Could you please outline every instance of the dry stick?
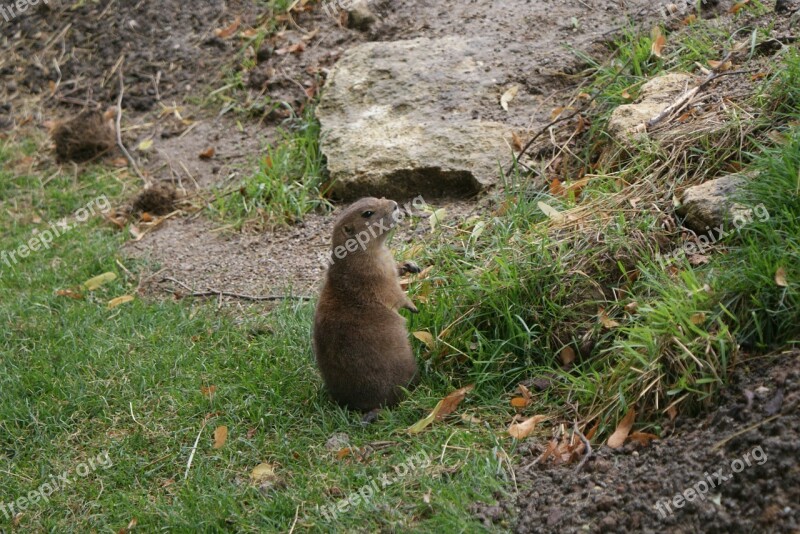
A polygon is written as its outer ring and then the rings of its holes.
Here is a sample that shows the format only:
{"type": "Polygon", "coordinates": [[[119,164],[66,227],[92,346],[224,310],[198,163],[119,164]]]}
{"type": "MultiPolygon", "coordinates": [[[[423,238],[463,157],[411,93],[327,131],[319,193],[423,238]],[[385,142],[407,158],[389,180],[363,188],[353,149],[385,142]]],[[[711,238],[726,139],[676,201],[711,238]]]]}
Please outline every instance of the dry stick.
{"type": "Polygon", "coordinates": [[[775,415],[756,423],[745,428],[731,435],[712,446],[710,450],[714,451],[720,448],[726,444],[733,439],[741,435],[751,431],[757,428],[782,416],[783,414],[779,413],[775,415]]]}
{"type": "Polygon", "coordinates": [[[542,128],[539,131],[535,136],[528,141],[514,161],[511,166],[507,169],[506,174],[510,174],[514,167],[514,163],[519,163],[519,161],[527,152],[538,138],[545,134],[552,126],[569,120],[584,112],[589,105],[604,91],[613,83],[614,83],[621,74],[630,64],[632,60],[630,58],[615,74],[606,84],[596,90],[580,108],[569,114],[561,116],[553,120],[542,128]]]}
{"type": "Polygon", "coordinates": [[[193,460],[195,454],[198,446],[201,435],[208,421],[204,421],[199,432],[195,441],[187,463],[186,472],[185,470],[184,481],[188,478],[189,473],[193,460]]]}
{"type": "Polygon", "coordinates": [[[180,286],[189,291],[188,297],[207,297],[211,296],[218,297],[228,297],[251,301],[269,301],[292,300],[301,300],[305,301],[313,299],[309,296],[287,296],[283,295],[273,296],[254,296],[241,294],[230,292],[211,289],[205,291],[195,292],[185,284],[171,277],[165,277],[160,281],[170,281],[180,286]]]}
{"type": "Polygon", "coordinates": [[[583,467],[589,458],[592,454],[592,449],[590,443],[583,433],[579,430],[577,422],[575,422],[574,425],[573,433],[578,435],[578,436],[584,444],[586,448],[587,452],[586,453],[580,462],[575,469],[575,473],[580,472],[583,467]]]}
{"type": "Polygon", "coordinates": [[[126,148],[122,140],[121,132],[122,102],[124,94],[124,81],[122,64],[119,65],[119,93],[117,102],[116,131],[117,142],[119,147],[133,168],[138,177],[143,181],[145,186],[149,183],[140,171],[136,162],[126,148]]]}

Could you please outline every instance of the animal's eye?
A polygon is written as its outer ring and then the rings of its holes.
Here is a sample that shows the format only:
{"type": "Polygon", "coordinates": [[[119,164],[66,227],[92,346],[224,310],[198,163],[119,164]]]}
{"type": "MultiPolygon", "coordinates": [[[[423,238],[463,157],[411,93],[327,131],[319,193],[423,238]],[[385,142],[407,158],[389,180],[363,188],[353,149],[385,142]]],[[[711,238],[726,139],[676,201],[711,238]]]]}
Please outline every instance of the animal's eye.
{"type": "Polygon", "coordinates": [[[372,211],[366,211],[362,213],[362,217],[364,218],[368,218],[372,216],[375,213],[372,211]]]}

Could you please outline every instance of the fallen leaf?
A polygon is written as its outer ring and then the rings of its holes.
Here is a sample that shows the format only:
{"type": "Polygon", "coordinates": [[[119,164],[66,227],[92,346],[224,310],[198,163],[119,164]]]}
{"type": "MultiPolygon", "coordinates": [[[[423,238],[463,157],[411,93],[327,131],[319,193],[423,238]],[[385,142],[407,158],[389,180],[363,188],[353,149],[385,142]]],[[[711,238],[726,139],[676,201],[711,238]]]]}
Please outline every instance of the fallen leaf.
{"type": "Polygon", "coordinates": [[[691,14],[682,20],[681,24],[685,26],[691,25],[693,23],[697,20],[697,16],[695,14],[691,14]]]}
{"type": "Polygon", "coordinates": [[[569,346],[565,346],[559,353],[559,357],[561,361],[562,367],[566,367],[570,365],[575,360],[576,356],[575,352],[573,348],[569,346]]]}
{"type": "Polygon", "coordinates": [[[517,95],[519,90],[518,86],[512,86],[501,96],[500,103],[501,107],[506,111],[509,111],[509,104],[517,95]]]}
{"type": "Polygon", "coordinates": [[[351,447],[344,447],[337,451],[336,456],[336,460],[341,460],[351,455],[352,455],[353,452],[351,447]]]}
{"type": "Polygon", "coordinates": [[[604,309],[600,308],[598,311],[599,321],[605,328],[612,329],[620,326],[620,323],[610,318],[604,309]]]}
{"type": "Polygon", "coordinates": [[[524,143],[522,139],[516,132],[512,132],[512,147],[513,147],[515,151],[520,152],[522,151],[524,147],[524,143]]]}
{"type": "Polygon", "coordinates": [[[436,416],[436,420],[441,420],[446,416],[452,413],[464,399],[467,393],[473,390],[475,386],[472,384],[451,392],[448,396],[443,399],[441,407],[436,416]]]}
{"type": "Polygon", "coordinates": [[[112,272],[107,272],[92,278],[83,283],[83,287],[89,291],[93,291],[97,289],[103,285],[116,279],[117,275],[112,272]]]}
{"type": "Polygon", "coordinates": [[[435,210],[429,218],[429,221],[431,228],[432,233],[436,228],[444,219],[446,215],[447,211],[444,207],[439,209],[435,210]]]}
{"type": "Polygon", "coordinates": [[[228,426],[220,426],[215,429],[213,436],[214,438],[213,448],[218,449],[222,448],[225,444],[227,440],[228,436],[228,426]]]}
{"type": "Polygon", "coordinates": [[[215,148],[214,147],[210,147],[203,151],[199,154],[199,158],[203,160],[208,160],[214,157],[216,152],[215,148]]]}
{"type": "Polygon", "coordinates": [[[262,484],[274,480],[276,476],[274,465],[267,463],[261,463],[253,469],[250,475],[251,481],[255,484],[262,484]]]}
{"type": "Polygon", "coordinates": [[[216,29],[214,31],[215,36],[221,39],[227,39],[234,35],[240,26],[241,24],[241,16],[237,16],[235,20],[228,26],[226,28],[216,29]]]}
{"type": "Polygon", "coordinates": [[[620,422],[615,431],[608,439],[607,444],[610,448],[617,449],[623,445],[633,426],[635,419],[635,409],[631,408],[620,422]]]}
{"type": "Polygon", "coordinates": [[[428,349],[433,349],[434,345],[434,337],[431,333],[424,331],[412,332],[412,335],[426,345],[428,349]]]}
{"type": "Polygon", "coordinates": [[[83,299],[84,298],[82,294],[71,290],[56,290],[56,296],[61,296],[71,298],[77,300],[83,299]]]}
{"type": "Polygon", "coordinates": [[[693,314],[690,318],[690,322],[695,325],[701,325],[705,323],[706,319],[706,314],[702,312],[700,312],[693,314]]]}
{"type": "Polygon", "coordinates": [[[560,196],[564,194],[565,190],[561,182],[558,178],[554,178],[549,187],[550,194],[553,196],[560,196]]]}
{"type": "Polygon", "coordinates": [[[515,397],[511,399],[511,406],[517,409],[521,409],[527,407],[530,403],[531,401],[522,397],[515,397]]]}
{"type": "Polygon", "coordinates": [[[634,312],[635,314],[638,309],[639,305],[637,301],[633,301],[629,303],[624,307],[624,308],[626,312],[633,314],[634,312]]]}
{"type": "Polygon", "coordinates": [[[201,393],[205,396],[210,397],[208,398],[213,398],[214,395],[217,389],[216,385],[212,385],[207,387],[202,385],[201,389],[201,393]]]}
{"type": "Polygon", "coordinates": [[[153,221],[153,217],[147,212],[143,212],[141,216],[141,221],[144,222],[151,222],[153,221]]]}
{"type": "Polygon", "coordinates": [[[748,4],[750,0],[743,0],[733,5],[728,11],[732,14],[736,14],[748,4]]]}
{"type": "Polygon", "coordinates": [[[629,440],[637,443],[641,446],[648,446],[652,440],[659,439],[659,436],[650,433],[636,432],[632,432],[628,437],[629,440]]]}
{"type": "Polygon", "coordinates": [[[734,64],[730,60],[723,62],[719,61],[709,60],[708,64],[714,71],[719,72],[724,72],[730,70],[734,64]]]}
{"type": "Polygon", "coordinates": [[[552,220],[557,222],[561,222],[565,219],[564,215],[550,205],[540,201],[536,203],[540,210],[552,220]]]}
{"type": "Polygon", "coordinates": [[[670,421],[672,421],[677,417],[678,413],[677,408],[674,406],[676,405],[672,405],[668,407],[666,411],[670,421]]]}
{"type": "Polygon", "coordinates": [[[528,387],[521,383],[518,386],[518,390],[519,390],[523,398],[530,401],[532,399],[532,395],[528,387]]]}
{"type": "Polygon", "coordinates": [[[538,423],[545,421],[549,418],[543,415],[535,415],[520,423],[512,423],[507,431],[514,439],[523,439],[532,433],[538,423]]]}
{"type": "Polygon", "coordinates": [[[652,54],[659,58],[663,58],[663,49],[666,44],[666,37],[662,33],[660,27],[654,28],[652,33],[653,41],[651,46],[651,50],[652,54]]]}
{"type": "Polygon", "coordinates": [[[152,138],[149,138],[142,140],[137,147],[138,150],[144,152],[148,151],[153,147],[153,143],[154,143],[152,138]]]}
{"type": "Polygon", "coordinates": [[[125,303],[131,302],[131,301],[135,300],[135,297],[130,295],[125,295],[113,299],[109,301],[107,305],[108,309],[113,309],[125,303]]]}
{"type": "Polygon", "coordinates": [[[787,276],[786,269],[782,266],[777,269],[775,276],[775,280],[776,284],[780,287],[788,287],[787,276]]]}
{"type": "Polygon", "coordinates": [[[275,55],[284,55],[292,53],[299,54],[306,50],[306,45],[302,41],[292,45],[283,47],[275,51],[275,55]]]}
{"type": "Polygon", "coordinates": [[[584,437],[589,441],[593,438],[599,428],[599,421],[597,421],[593,427],[586,433],[584,437]]]}
{"type": "Polygon", "coordinates": [[[467,392],[471,391],[475,385],[470,385],[453,392],[437,403],[436,407],[432,410],[430,414],[413,425],[406,430],[411,434],[416,434],[421,432],[436,420],[440,420],[452,412],[465,397],[467,392]]]}

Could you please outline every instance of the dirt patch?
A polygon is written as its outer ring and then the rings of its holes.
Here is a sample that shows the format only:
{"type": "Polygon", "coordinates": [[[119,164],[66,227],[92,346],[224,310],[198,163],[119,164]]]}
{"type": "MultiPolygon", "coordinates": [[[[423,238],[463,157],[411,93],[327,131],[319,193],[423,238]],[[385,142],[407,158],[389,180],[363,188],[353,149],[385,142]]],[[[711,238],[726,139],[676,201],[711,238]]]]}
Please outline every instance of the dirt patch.
{"type": "MultiPolygon", "coordinates": [[[[523,489],[516,502],[519,512],[516,532],[800,532],[800,418],[797,413],[800,402],[800,349],[770,358],[752,359],[735,372],[728,388],[720,394],[720,406],[702,418],[677,417],[674,423],[664,422],[663,438],[644,448],[627,445],[617,452],[600,445],[579,474],[574,466],[554,468],[536,467],[517,470],[517,481],[523,489]]],[[[487,523],[507,521],[513,504],[505,501],[501,506],[479,507],[478,511],[487,523]]],[[[524,445],[527,452],[519,463],[525,467],[543,452],[546,444],[530,441],[524,445]]]]}

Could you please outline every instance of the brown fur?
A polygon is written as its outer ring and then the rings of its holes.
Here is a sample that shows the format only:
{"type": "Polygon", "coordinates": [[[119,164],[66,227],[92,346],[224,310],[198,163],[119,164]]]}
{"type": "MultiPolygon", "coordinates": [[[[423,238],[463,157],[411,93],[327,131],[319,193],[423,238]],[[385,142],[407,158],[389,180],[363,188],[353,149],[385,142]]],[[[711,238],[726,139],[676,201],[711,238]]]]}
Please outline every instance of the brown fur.
{"type": "MultiPolygon", "coordinates": [[[[400,286],[397,273],[416,269],[413,265],[407,264],[399,268],[385,244],[387,233],[369,238],[367,243],[341,258],[334,256],[334,262],[329,268],[316,310],[313,332],[313,345],[316,359],[328,391],[337,402],[352,409],[366,411],[395,404],[400,400],[403,387],[408,387],[416,380],[417,368],[409,340],[405,320],[396,310],[403,308],[418,312],[400,286]]],[[[356,202],[343,212],[335,225],[332,246],[334,251],[371,227],[377,233],[378,222],[383,222],[384,227],[394,226],[393,214],[398,210],[396,202],[384,199],[365,198],[356,202]],[[372,216],[364,217],[368,211],[374,212],[372,216]]]]}

